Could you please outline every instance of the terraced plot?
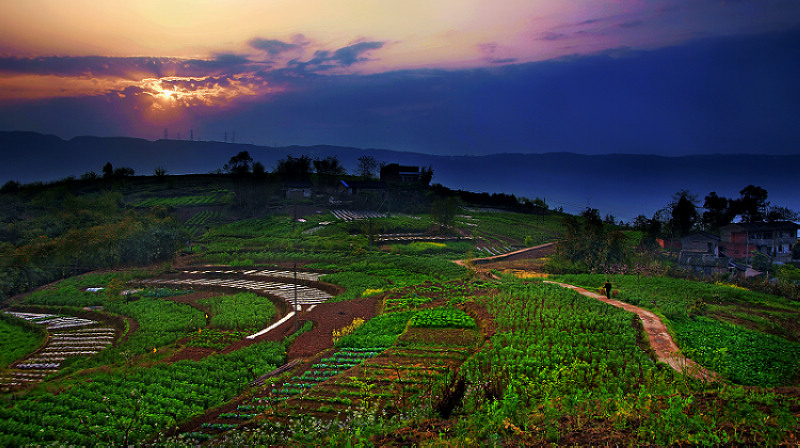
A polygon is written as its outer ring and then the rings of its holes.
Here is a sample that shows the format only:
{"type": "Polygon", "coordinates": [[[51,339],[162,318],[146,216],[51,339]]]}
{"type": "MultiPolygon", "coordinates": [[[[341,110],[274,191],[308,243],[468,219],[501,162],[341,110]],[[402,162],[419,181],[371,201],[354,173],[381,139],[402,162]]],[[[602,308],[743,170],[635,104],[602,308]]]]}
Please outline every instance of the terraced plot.
{"type": "Polygon", "coordinates": [[[351,221],[367,219],[372,218],[382,218],[388,215],[384,213],[344,210],[331,210],[332,214],[338,219],[346,221],[351,221]]]}
{"type": "Polygon", "coordinates": [[[355,413],[415,413],[423,407],[433,407],[442,412],[447,412],[448,400],[456,382],[459,366],[477,350],[480,332],[475,329],[457,329],[409,328],[392,347],[350,348],[327,352],[295,369],[294,376],[265,382],[235,407],[185,434],[188,439],[199,443],[211,439],[226,444],[225,433],[236,427],[238,435],[254,425],[250,422],[262,423],[281,421],[285,422],[312,417],[324,421],[343,419],[355,413]]]}
{"type": "Polygon", "coordinates": [[[9,390],[22,387],[41,381],[48,376],[57,372],[67,358],[86,356],[92,356],[112,345],[116,337],[116,329],[108,327],[97,327],[98,322],[93,320],[75,317],[67,317],[48,314],[10,312],[8,313],[38,325],[43,325],[49,332],[47,344],[37,352],[14,364],[4,377],[0,377],[0,390],[9,390]]]}
{"type": "Polygon", "coordinates": [[[411,233],[407,234],[382,234],[376,235],[375,242],[429,242],[462,241],[471,240],[474,238],[467,236],[442,236],[428,235],[420,233],[411,233]]]}
{"type": "Polygon", "coordinates": [[[484,245],[476,247],[476,252],[479,253],[483,252],[488,254],[492,256],[505,254],[510,252],[514,249],[512,247],[507,245],[505,246],[496,246],[484,245]]]}
{"type": "Polygon", "coordinates": [[[156,284],[184,285],[233,288],[265,293],[282,299],[287,302],[290,306],[294,306],[295,292],[297,295],[297,304],[299,309],[305,306],[309,307],[329,300],[332,296],[327,292],[311,287],[274,281],[258,281],[243,279],[205,278],[183,278],[179,279],[156,279],[144,280],[143,283],[156,284]]]}
{"type": "MultiPolygon", "coordinates": [[[[256,270],[205,269],[203,270],[184,270],[184,274],[215,275],[213,274],[244,276],[259,276],[275,278],[282,278],[293,279],[295,275],[295,271],[281,270],[270,270],[266,269],[256,270]]],[[[296,271],[297,279],[308,281],[317,281],[325,274],[305,271],[296,271]]]]}

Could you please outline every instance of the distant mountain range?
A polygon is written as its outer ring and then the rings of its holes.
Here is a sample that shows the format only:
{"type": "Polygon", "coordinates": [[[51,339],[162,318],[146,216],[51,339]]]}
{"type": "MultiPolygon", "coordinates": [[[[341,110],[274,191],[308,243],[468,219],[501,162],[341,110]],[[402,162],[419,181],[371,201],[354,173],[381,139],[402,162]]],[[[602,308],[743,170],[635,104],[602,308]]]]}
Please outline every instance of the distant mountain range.
{"type": "Polygon", "coordinates": [[[703,197],[714,190],[721,196],[738,197],[741,189],[750,184],[760,186],[769,192],[769,202],[800,211],[800,155],[706,155],[671,157],[648,155],[585,155],[570,153],[521,154],[498,154],[486,156],[441,156],[377,149],[363,149],[322,145],[305,147],[273,147],[217,142],[166,140],[151,141],[132,138],[77,137],[66,141],[55,136],[26,132],[0,132],[0,184],[12,179],[20,182],[51,181],[92,171],[99,173],[107,161],[115,167],[131,167],[140,175],[152,174],[157,167],[164,167],[169,174],[207,173],[220,169],[235,153],[247,151],[270,171],[287,155],[318,157],[336,156],[349,171],[355,172],[360,155],[370,155],[380,162],[434,167],[433,181],[454,189],[494,193],[502,192],[531,198],[542,197],[552,207],[563,207],[566,212],[576,213],[588,206],[628,222],[639,214],[650,216],[668,204],[676,192],[686,189],[697,196],[702,206],[703,197]]]}

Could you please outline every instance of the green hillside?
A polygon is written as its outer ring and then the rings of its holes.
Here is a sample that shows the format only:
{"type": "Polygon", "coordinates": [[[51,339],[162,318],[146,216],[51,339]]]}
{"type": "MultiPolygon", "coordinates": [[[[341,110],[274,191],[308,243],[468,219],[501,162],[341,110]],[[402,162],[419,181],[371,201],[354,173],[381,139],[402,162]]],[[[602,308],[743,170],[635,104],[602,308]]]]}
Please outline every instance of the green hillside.
{"type": "Polygon", "coordinates": [[[469,194],[438,186],[365,183],[354,176],[344,176],[346,188],[329,177],[310,175],[300,179],[253,173],[180,176],[110,176],[45,184],[7,185],[0,192],[0,277],[3,309],[18,315],[0,319],[5,355],[0,370],[0,445],[195,445],[205,442],[215,445],[448,446],[525,445],[775,445],[796,443],[800,434],[800,338],[797,297],[766,294],[755,285],[688,278],[664,249],[648,247],[642,232],[608,223],[590,227],[592,216],[573,216],[551,209],[542,200],[469,194]],[[713,375],[677,370],[656,357],[646,330],[634,314],[543,281],[547,271],[552,279],[598,292],[606,280],[614,282],[614,298],[660,316],[683,354],[713,375]],[[540,245],[523,255],[501,256],[540,245]]]}

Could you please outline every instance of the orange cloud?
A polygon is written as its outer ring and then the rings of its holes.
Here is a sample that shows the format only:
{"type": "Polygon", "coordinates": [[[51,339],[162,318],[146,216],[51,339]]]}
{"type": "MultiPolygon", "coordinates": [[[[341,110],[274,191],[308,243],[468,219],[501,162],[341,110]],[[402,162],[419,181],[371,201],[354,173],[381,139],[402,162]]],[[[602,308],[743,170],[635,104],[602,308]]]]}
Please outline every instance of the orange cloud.
{"type": "Polygon", "coordinates": [[[224,106],[239,98],[263,95],[274,91],[267,81],[252,74],[237,74],[232,76],[176,77],[148,78],[142,80],[138,86],[140,90],[139,94],[150,97],[152,101],[152,107],[157,110],[178,107],[211,106],[224,106]]]}
{"type": "Polygon", "coordinates": [[[120,91],[136,83],[128,80],[109,78],[83,77],[68,77],[52,75],[24,74],[18,75],[0,76],[0,100],[10,101],[19,100],[32,100],[61,97],[70,97],[103,95],[115,91],[120,91]]]}

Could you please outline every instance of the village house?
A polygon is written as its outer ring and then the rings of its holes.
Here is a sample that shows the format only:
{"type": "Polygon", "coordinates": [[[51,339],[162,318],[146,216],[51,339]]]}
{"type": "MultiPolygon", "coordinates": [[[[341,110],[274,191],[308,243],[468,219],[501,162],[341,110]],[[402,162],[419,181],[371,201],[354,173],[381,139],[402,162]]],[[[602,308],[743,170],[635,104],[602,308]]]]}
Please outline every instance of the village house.
{"type": "Polygon", "coordinates": [[[680,239],[681,247],[679,258],[679,264],[691,270],[703,273],[709,275],[716,273],[727,272],[729,268],[729,262],[728,258],[720,255],[720,237],[706,232],[697,232],[684,237],[680,239]]]}
{"type": "Polygon", "coordinates": [[[791,261],[792,257],[791,248],[798,240],[798,229],[800,225],[787,221],[781,221],[770,223],[740,223],[727,225],[720,228],[720,237],[719,250],[733,259],[746,259],[752,251],[758,251],[770,257],[773,263],[785,263],[791,261]]]}
{"type": "Polygon", "coordinates": [[[394,183],[415,184],[420,182],[422,178],[422,172],[418,166],[404,166],[396,163],[392,163],[381,167],[380,176],[381,181],[389,183],[394,183]]]}
{"type": "Polygon", "coordinates": [[[283,186],[284,195],[286,199],[299,200],[311,198],[313,191],[313,185],[308,181],[296,181],[292,182],[285,182],[283,186]]]}

